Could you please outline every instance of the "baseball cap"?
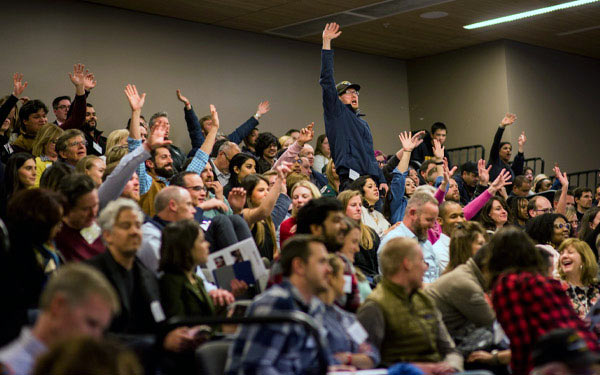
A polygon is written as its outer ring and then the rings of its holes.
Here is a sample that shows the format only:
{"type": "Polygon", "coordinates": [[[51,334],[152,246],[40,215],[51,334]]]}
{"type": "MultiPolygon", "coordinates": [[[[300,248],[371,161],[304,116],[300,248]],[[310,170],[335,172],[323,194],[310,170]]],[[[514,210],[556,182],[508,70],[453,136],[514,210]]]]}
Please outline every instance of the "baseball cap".
{"type": "Polygon", "coordinates": [[[600,356],[590,351],[585,341],[579,336],[575,330],[566,328],[557,329],[541,337],[536,344],[532,353],[533,362],[536,367],[544,365],[551,362],[562,362],[574,367],[583,367],[592,365],[600,362],[600,356]]]}
{"type": "Polygon", "coordinates": [[[342,95],[347,89],[352,88],[356,90],[356,91],[360,91],[360,87],[361,88],[359,84],[352,83],[348,81],[341,81],[343,82],[339,82],[336,86],[336,88],[338,95],[342,95]]]}
{"type": "Polygon", "coordinates": [[[460,172],[470,172],[478,175],[478,168],[476,163],[471,161],[467,161],[467,162],[463,164],[460,168],[460,172]]]}

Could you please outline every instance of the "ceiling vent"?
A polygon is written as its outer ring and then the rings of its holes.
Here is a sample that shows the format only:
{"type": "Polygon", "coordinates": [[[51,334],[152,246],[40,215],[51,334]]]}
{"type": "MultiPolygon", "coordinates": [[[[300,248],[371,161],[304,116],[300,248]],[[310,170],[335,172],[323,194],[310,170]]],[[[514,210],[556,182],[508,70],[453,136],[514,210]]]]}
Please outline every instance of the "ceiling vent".
{"type": "Polygon", "coordinates": [[[347,11],[352,13],[376,18],[382,18],[397,14],[408,12],[413,10],[420,9],[443,3],[454,1],[455,0],[391,0],[347,11]]]}

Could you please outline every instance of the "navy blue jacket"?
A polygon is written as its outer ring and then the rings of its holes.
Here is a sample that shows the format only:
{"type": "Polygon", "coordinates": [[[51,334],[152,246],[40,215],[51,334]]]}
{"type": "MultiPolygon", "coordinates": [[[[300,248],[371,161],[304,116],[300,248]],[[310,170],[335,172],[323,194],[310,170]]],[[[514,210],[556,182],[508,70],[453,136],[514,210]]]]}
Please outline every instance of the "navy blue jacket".
{"type": "MultiPolygon", "coordinates": [[[[202,128],[198,118],[193,109],[188,110],[184,108],[185,119],[191,141],[192,147],[191,151],[188,153],[188,157],[193,157],[198,149],[201,147],[205,140],[205,136],[202,132],[202,128]]],[[[259,123],[253,116],[237,128],[230,134],[226,137],[232,142],[238,144],[242,142],[244,138],[250,134],[251,132],[259,123]]]]}
{"type": "Polygon", "coordinates": [[[387,183],[379,167],[374,155],[372,135],[368,123],[361,118],[361,114],[354,111],[351,105],[344,105],[338,97],[334,79],[333,60],[334,54],[332,50],[321,50],[321,69],[320,84],[322,89],[325,127],[330,146],[331,152],[338,174],[348,174],[350,169],[354,170],[360,175],[370,175],[378,184],[387,183]]]}

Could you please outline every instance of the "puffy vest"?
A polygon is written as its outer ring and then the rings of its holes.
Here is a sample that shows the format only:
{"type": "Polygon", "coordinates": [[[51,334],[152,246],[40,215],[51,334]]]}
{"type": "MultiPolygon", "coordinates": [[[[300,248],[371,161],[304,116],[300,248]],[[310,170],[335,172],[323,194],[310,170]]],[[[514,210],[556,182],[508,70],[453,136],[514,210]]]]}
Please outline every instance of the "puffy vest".
{"type": "Polygon", "coordinates": [[[400,362],[438,362],[443,359],[439,352],[437,345],[438,323],[434,302],[420,290],[408,295],[403,287],[394,284],[384,277],[372,293],[367,297],[367,301],[373,301],[380,307],[385,319],[385,335],[380,349],[382,362],[388,364],[400,362]]]}

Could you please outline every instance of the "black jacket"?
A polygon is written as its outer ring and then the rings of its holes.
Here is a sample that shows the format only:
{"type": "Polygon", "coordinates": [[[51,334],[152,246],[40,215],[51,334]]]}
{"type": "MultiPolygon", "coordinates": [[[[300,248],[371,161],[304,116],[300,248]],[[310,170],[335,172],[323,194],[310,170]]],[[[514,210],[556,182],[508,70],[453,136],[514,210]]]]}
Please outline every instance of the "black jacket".
{"type": "Polygon", "coordinates": [[[132,270],[127,271],[114,260],[109,250],[86,261],[103,273],[115,289],[118,295],[121,306],[121,311],[112,321],[110,331],[116,333],[129,333],[133,334],[157,332],[160,323],[165,319],[160,302],[160,292],[158,281],[153,273],[146,268],[136,256],[132,270]],[[134,283],[132,297],[129,296],[123,275],[125,271],[133,274],[134,283]],[[160,313],[155,310],[159,309],[160,313]]]}

